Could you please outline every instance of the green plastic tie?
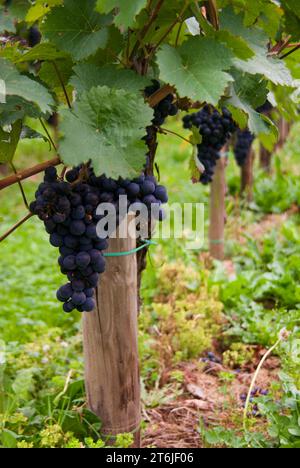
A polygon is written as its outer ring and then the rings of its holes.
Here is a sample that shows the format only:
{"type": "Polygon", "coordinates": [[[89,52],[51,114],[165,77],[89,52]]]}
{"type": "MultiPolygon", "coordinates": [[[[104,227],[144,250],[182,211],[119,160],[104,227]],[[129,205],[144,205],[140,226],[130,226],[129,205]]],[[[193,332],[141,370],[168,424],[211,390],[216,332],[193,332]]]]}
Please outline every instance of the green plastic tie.
{"type": "Polygon", "coordinates": [[[224,239],[220,239],[218,240],[210,240],[210,243],[214,245],[219,245],[224,243],[224,239]]]}
{"type": "Polygon", "coordinates": [[[106,253],[105,252],[104,257],[119,257],[132,255],[142,250],[147,247],[151,246],[158,245],[158,243],[153,241],[147,240],[145,240],[142,245],[136,248],[129,251],[119,252],[106,253]]]}

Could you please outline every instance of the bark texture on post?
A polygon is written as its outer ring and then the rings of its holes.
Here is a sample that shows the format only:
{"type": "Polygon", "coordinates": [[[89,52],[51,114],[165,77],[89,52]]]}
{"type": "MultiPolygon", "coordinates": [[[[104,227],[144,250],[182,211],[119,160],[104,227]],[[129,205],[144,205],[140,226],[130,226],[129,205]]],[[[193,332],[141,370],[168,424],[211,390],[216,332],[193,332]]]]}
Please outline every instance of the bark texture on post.
{"type": "MultiPolygon", "coordinates": [[[[138,313],[137,306],[137,268],[136,255],[127,255],[129,256],[107,257],[107,270],[101,277],[97,295],[97,309],[91,313],[84,314],[83,321],[84,350],[85,362],[85,379],[88,403],[89,408],[102,420],[102,434],[113,436],[122,433],[134,432],[135,440],[135,447],[140,447],[140,387],[137,337],[138,333],[137,320],[138,313]]],[[[136,245],[135,239],[111,239],[109,252],[122,252],[134,249],[136,245]]]]}
{"type": "Polygon", "coordinates": [[[252,147],[249,151],[247,158],[244,164],[241,168],[241,194],[245,194],[246,197],[248,201],[252,201],[253,197],[253,182],[254,178],[253,174],[253,170],[255,155],[253,148],[252,147]]]}
{"type": "Polygon", "coordinates": [[[209,231],[210,253],[213,258],[220,260],[224,260],[224,235],[226,216],[225,200],[226,188],[225,170],[227,163],[226,157],[223,157],[218,160],[213,181],[211,185],[210,210],[210,226],[209,231]]]}

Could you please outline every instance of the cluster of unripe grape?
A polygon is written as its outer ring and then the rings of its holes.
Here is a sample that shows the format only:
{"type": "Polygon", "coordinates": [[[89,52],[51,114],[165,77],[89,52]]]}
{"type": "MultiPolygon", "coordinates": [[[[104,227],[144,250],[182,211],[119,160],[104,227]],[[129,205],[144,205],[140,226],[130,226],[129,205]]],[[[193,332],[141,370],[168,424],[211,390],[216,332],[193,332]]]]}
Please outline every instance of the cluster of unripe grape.
{"type": "Polygon", "coordinates": [[[237,164],[241,167],[243,167],[246,161],[253,142],[255,138],[253,134],[247,129],[243,130],[239,130],[237,131],[236,140],[234,148],[234,153],[237,164]]]}
{"type": "MultiPolygon", "coordinates": [[[[104,215],[97,215],[97,208],[102,203],[112,203],[118,211],[119,196],[127,195],[127,209],[134,203],[144,203],[150,211],[154,204],[157,208],[158,219],[164,219],[164,211],[161,205],[168,201],[166,189],[157,183],[155,177],[142,175],[134,180],[128,180],[124,179],[114,180],[103,175],[98,178],[89,166],[79,166],[67,172],[65,180],[60,179],[55,168],[50,166],[45,172],[44,180],[40,185],[36,193],[36,198],[29,209],[42,220],[49,235],[51,245],[59,249],[60,255],[58,261],[62,273],[67,276],[68,282],[57,291],[57,299],[63,303],[64,312],[71,312],[75,309],[81,312],[89,312],[95,309],[95,289],[98,283],[100,274],[105,271],[105,259],[103,253],[108,247],[108,237],[98,237],[97,225],[104,215]]],[[[121,221],[118,217],[117,224],[121,221]]]]}
{"type": "Polygon", "coordinates": [[[228,141],[236,129],[236,125],[229,110],[225,108],[222,109],[221,114],[218,110],[207,105],[197,113],[189,114],[183,118],[184,128],[191,129],[193,126],[199,129],[200,134],[202,138],[202,142],[198,146],[198,159],[204,167],[205,171],[200,177],[200,183],[207,184],[212,182],[216,164],[220,156],[220,151],[228,141]]]}

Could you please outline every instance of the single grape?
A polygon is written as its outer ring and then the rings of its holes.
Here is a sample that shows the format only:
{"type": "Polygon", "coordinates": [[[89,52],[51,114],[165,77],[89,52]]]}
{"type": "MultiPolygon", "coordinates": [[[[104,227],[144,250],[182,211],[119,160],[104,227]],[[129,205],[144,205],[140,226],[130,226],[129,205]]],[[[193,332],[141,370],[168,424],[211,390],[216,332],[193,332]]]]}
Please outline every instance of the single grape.
{"type": "Polygon", "coordinates": [[[67,284],[61,287],[57,292],[58,299],[62,302],[64,302],[68,300],[72,295],[73,291],[70,283],[67,283],[67,284]]]}
{"type": "Polygon", "coordinates": [[[86,252],[81,252],[77,254],[76,259],[76,265],[80,268],[82,269],[87,268],[91,261],[91,258],[89,254],[86,252]]]}
{"type": "Polygon", "coordinates": [[[86,227],[83,221],[72,221],[70,225],[70,233],[74,235],[75,236],[82,236],[85,232],[86,231],[86,227]]]}
{"type": "MultiPolygon", "coordinates": [[[[85,284],[84,281],[80,280],[73,280],[71,283],[71,288],[76,292],[83,292],[85,288],[85,284]]],[[[71,294],[70,297],[72,294],[71,292],[71,294]]]]}
{"type": "Polygon", "coordinates": [[[91,312],[95,309],[96,305],[96,301],[92,298],[90,297],[88,298],[87,298],[85,302],[82,306],[83,311],[87,312],[91,312]]]}
{"type": "Polygon", "coordinates": [[[143,196],[152,195],[155,191],[156,188],[154,183],[148,180],[145,180],[141,187],[141,192],[143,196]]]}
{"type": "Polygon", "coordinates": [[[87,299],[84,293],[82,292],[74,292],[72,296],[72,301],[75,305],[76,306],[81,306],[85,303],[87,299]]]}
{"type": "Polygon", "coordinates": [[[63,237],[55,233],[54,233],[50,235],[50,244],[54,247],[62,247],[64,242],[63,239],[63,237]]]}
{"type": "Polygon", "coordinates": [[[64,259],[63,264],[64,268],[68,270],[76,270],[76,257],[73,255],[69,255],[64,259]]]}

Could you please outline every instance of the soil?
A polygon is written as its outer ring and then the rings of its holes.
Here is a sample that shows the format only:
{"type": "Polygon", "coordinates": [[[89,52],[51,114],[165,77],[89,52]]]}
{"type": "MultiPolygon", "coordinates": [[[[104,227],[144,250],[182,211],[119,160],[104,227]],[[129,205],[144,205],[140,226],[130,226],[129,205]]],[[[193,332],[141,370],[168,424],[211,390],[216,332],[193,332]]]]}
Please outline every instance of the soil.
{"type": "MultiPolygon", "coordinates": [[[[144,418],[148,423],[143,435],[143,447],[162,448],[202,448],[203,444],[199,430],[199,420],[207,427],[220,426],[242,429],[242,417],[244,407],[240,397],[243,393],[247,393],[256,367],[260,358],[266,350],[257,351],[257,360],[253,364],[253,368],[237,371],[226,369],[220,364],[209,362],[203,370],[199,370],[199,363],[184,363],[179,367],[184,374],[183,394],[172,402],[150,409],[144,410],[144,418]],[[221,372],[234,373],[234,380],[227,382],[222,381],[222,376],[221,372]]],[[[279,360],[275,357],[270,357],[261,371],[255,385],[263,390],[268,390],[272,382],[278,380],[278,373],[280,369],[279,360]]],[[[261,417],[256,418],[261,426],[265,425],[261,417]]]]}

